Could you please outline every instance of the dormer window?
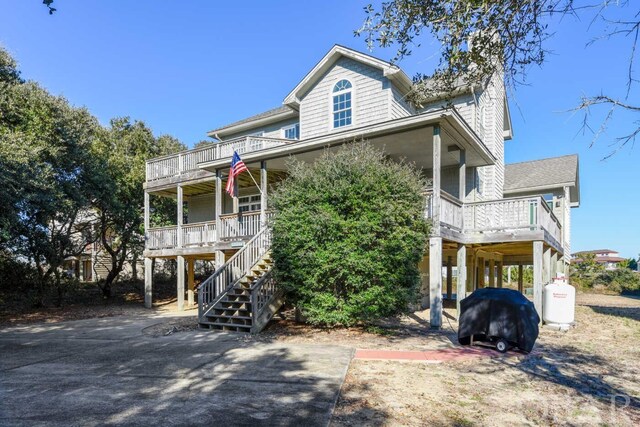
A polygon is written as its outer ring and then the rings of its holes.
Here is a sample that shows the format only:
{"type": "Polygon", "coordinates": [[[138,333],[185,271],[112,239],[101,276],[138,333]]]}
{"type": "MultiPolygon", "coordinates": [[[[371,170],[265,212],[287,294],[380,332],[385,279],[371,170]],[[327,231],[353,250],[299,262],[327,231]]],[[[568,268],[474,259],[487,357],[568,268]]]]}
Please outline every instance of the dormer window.
{"type": "Polygon", "coordinates": [[[336,128],[352,125],[352,84],[347,80],[340,80],[333,88],[333,127],[336,128]]]}

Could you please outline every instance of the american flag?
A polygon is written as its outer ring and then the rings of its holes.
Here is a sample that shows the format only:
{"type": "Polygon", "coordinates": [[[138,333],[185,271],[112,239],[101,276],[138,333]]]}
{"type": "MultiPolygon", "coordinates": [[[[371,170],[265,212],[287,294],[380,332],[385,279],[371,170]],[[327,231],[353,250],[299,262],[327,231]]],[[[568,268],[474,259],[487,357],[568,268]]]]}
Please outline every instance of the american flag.
{"type": "Polygon", "coordinates": [[[236,151],[234,151],[231,164],[229,175],[227,180],[226,191],[231,197],[235,196],[234,191],[234,184],[236,176],[243,172],[248,171],[248,169],[236,151]]]}

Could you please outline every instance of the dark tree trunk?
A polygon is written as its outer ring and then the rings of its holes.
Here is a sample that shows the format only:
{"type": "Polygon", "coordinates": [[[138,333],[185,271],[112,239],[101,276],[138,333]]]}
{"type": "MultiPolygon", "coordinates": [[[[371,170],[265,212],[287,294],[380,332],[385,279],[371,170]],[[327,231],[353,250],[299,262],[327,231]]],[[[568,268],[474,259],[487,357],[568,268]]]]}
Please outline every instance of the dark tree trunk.
{"type": "Polygon", "coordinates": [[[138,278],[137,264],[138,260],[138,253],[136,252],[134,252],[132,258],[132,280],[133,282],[137,282],[138,278]]]}
{"type": "Polygon", "coordinates": [[[56,304],[55,302],[56,307],[62,307],[65,293],[63,284],[60,276],[60,272],[56,270],[55,274],[56,288],[57,293],[56,304]]]}

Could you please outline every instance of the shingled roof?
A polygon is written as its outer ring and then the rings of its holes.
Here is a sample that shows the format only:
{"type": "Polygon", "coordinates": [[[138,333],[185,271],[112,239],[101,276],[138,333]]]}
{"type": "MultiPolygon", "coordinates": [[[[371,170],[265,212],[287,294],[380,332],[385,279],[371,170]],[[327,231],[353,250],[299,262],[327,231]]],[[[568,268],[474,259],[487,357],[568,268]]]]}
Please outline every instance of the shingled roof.
{"type": "Polygon", "coordinates": [[[579,179],[578,156],[574,154],[565,156],[524,162],[505,165],[504,193],[523,193],[529,191],[533,191],[558,188],[567,186],[571,187],[571,201],[579,204],[579,179]]]}

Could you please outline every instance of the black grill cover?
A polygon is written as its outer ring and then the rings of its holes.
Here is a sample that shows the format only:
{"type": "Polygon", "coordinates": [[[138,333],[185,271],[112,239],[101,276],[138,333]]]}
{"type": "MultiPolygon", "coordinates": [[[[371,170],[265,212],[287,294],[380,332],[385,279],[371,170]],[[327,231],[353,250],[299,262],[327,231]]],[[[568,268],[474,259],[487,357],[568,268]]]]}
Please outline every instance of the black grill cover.
{"type": "Polygon", "coordinates": [[[461,311],[459,321],[458,339],[460,344],[466,345],[470,344],[470,337],[474,334],[474,340],[484,340],[495,337],[502,338],[508,341],[522,350],[527,352],[531,351],[538,336],[538,326],[540,319],[533,304],[522,294],[515,290],[500,288],[483,288],[475,291],[461,301],[461,311]]]}

